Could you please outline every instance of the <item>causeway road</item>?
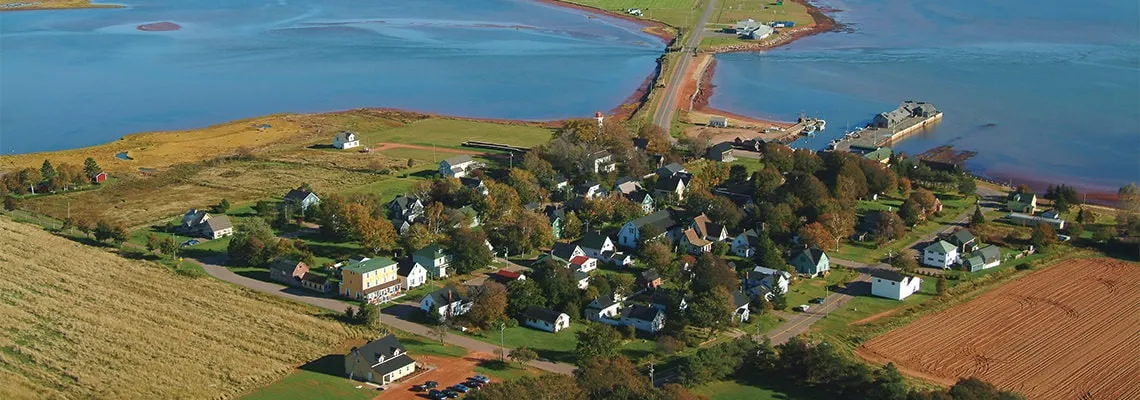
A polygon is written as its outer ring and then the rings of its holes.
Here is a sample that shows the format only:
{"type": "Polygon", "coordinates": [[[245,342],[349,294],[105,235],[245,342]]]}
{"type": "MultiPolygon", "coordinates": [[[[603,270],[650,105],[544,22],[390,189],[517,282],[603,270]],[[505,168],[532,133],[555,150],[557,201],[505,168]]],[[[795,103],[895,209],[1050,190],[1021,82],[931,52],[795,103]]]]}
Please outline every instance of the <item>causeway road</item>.
{"type": "Polygon", "coordinates": [[[670,75],[669,80],[665,82],[664,94],[654,114],[652,123],[663,129],[667,134],[670,132],[673,115],[676,109],[677,99],[689,65],[699,46],[712,11],[716,8],[717,0],[710,0],[697,23],[693,26],[689,35],[681,50],[677,62],[670,75]]]}
{"type": "MultiPolygon", "coordinates": [[[[341,300],[321,296],[305,290],[259,280],[237,274],[223,266],[226,260],[225,256],[200,259],[204,270],[214,278],[260,292],[285,298],[324,309],[336,313],[343,313],[346,308],[356,308],[355,305],[341,300]]],[[[406,302],[384,309],[381,314],[381,322],[389,327],[435,340],[439,339],[433,328],[410,321],[411,310],[418,309],[418,303],[406,302]]],[[[446,343],[466,348],[471,351],[493,354],[499,347],[462,335],[447,333],[444,339],[446,343]]],[[[532,366],[550,372],[569,375],[577,368],[570,364],[536,360],[528,363],[532,366]]]]}

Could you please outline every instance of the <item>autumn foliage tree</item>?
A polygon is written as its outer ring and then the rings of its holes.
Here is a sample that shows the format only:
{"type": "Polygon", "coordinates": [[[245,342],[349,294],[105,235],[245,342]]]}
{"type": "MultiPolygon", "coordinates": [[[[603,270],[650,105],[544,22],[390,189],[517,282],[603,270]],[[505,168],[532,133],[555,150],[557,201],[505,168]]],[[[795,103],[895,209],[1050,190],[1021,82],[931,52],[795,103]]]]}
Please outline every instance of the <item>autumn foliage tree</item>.
{"type": "Polygon", "coordinates": [[[467,315],[471,322],[478,326],[485,328],[489,326],[493,321],[505,319],[508,302],[507,289],[501,284],[494,282],[487,282],[472,292],[472,298],[473,304],[467,315]]]}
{"type": "Polygon", "coordinates": [[[800,242],[808,246],[825,249],[836,243],[835,237],[819,222],[815,222],[801,227],[799,232],[800,242]]]}

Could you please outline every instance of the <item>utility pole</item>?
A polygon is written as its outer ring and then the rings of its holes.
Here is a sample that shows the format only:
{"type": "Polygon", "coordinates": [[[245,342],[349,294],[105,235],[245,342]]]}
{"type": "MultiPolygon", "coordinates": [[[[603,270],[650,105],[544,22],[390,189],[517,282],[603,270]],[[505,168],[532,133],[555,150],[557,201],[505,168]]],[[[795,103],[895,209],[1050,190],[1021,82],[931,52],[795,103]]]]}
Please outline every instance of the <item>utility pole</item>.
{"type": "Polygon", "coordinates": [[[655,365],[651,360],[649,371],[649,375],[651,382],[651,386],[655,387],[654,375],[655,369],[655,365]]]}

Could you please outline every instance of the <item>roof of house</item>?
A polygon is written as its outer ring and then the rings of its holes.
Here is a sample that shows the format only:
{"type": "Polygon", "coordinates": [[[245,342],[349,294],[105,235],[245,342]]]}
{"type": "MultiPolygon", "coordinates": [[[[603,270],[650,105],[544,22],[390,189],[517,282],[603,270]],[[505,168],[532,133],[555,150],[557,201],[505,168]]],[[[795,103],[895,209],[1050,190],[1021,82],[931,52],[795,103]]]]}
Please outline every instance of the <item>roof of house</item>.
{"type": "Polygon", "coordinates": [[[645,321],[652,321],[656,319],[658,315],[662,313],[662,311],[654,307],[639,304],[635,304],[625,308],[622,312],[623,317],[645,321]]]}
{"type": "Polygon", "coordinates": [[[446,250],[438,244],[431,244],[413,253],[414,256],[425,257],[425,258],[434,259],[442,257],[447,254],[446,250]]]}
{"type": "Polygon", "coordinates": [[[504,269],[500,269],[493,274],[493,275],[504,280],[515,280],[519,279],[522,275],[521,273],[504,269]]]}
{"type": "Polygon", "coordinates": [[[464,206],[460,208],[457,211],[473,219],[478,216],[478,213],[473,207],[469,206],[464,206]]]}
{"type": "Polygon", "coordinates": [[[474,177],[462,177],[459,178],[461,185],[470,188],[478,188],[484,185],[482,179],[474,177]]]}
{"type": "Polygon", "coordinates": [[[739,235],[743,235],[748,245],[752,247],[758,247],[760,238],[759,234],[753,229],[748,229],[739,235]]]}
{"type": "Polygon", "coordinates": [[[748,296],[742,293],[734,291],[732,294],[734,305],[734,307],[738,309],[746,306],[751,302],[748,296]]]}
{"type": "Polygon", "coordinates": [[[353,352],[358,353],[370,366],[379,363],[379,359],[382,357],[386,360],[392,359],[398,355],[406,353],[406,348],[400,344],[398,340],[395,336],[390,334],[386,336],[372,341],[358,348],[354,348],[353,352]]]}
{"type": "Polygon", "coordinates": [[[472,157],[469,155],[463,154],[465,155],[460,155],[449,158],[444,160],[448,165],[454,166],[465,163],[469,163],[473,161],[472,157]]]}
{"type": "Polygon", "coordinates": [[[645,282],[651,282],[661,278],[656,269],[651,268],[651,269],[646,270],[639,274],[639,279],[645,282]]]}
{"type": "Polygon", "coordinates": [[[880,269],[874,268],[876,269],[872,269],[871,274],[873,277],[889,281],[897,282],[901,282],[909,277],[898,272],[892,270],[880,269]]]}
{"type": "Polygon", "coordinates": [[[311,190],[307,190],[303,188],[291,189],[284,197],[284,201],[299,202],[303,200],[313,193],[311,190]]]}
{"type": "Polygon", "coordinates": [[[593,188],[600,188],[600,184],[595,181],[589,181],[575,186],[575,193],[582,195],[589,193],[593,188]]]}
{"type": "Polygon", "coordinates": [[[601,309],[605,309],[610,307],[616,304],[620,304],[620,302],[614,300],[614,296],[611,294],[609,295],[604,295],[597,297],[587,305],[587,308],[601,309]]]}
{"type": "Polygon", "coordinates": [[[684,184],[684,177],[679,174],[677,174],[670,177],[663,177],[657,181],[654,187],[655,190],[670,192],[675,191],[679,184],[684,184]]]}
{"type": "Polygon", "coordinates": [[[583,248],[596,249],[602,249],[609,237],[596,232],[588,232],[576,243],[583,248]]]}
{"type": "Polygon", "coordinates": [[[749,271],[750,277],[752,273],[760,274],[766,276],[775,275],[779,275],[787,279],[791,279],[791,275],[788,271],[778,270],[759,266],[755,266],[753,270],[749,271]]]}
{"type": "Polygon", "coordinates": [[[583,265],[589,261],[591,257],[583,256],[574,256],[568,261],[571,263],[577,265],[583,265]]]}
{"type": "Polygon", "coordinates": [[[584,280],[588,280],[590,277],[590,275],[586,273],[578,271],[574,271],[573,275],[576,282],[580,282],[584,280]]]}
{"type": "Polygon", "coordinates": [[[551,255],[558,258],[569,261],[573,256],[574,250],[580,246],[572,243],[559,242],[554,244],[551,251],[551,255]]]}
{"type": "Polygon", "coordinates": [[[328,281],[328,277],[320,275],[314,273],[306,272],[301,279],[303,281],[310,282],[319,285],[325,285],[328,281]]]}
{"type": "Polygon", "coordinates": [[[449,286],[437,290],[427,295],[433,298],[433,302],[437,307],[449,304],[447,299],[451,298],[453,302],[462,302],[467,299],[459,293],[454,286],[449,286]]]}
{"type": "Polygon", "coordinates": [[[401,194],[396,196],[390,204],[394,204],[398,206],[401,210],[405,210],[411,207],[418,202],[418,197],[401,194]]]}
{"type": "Polygon", "coordinates": [[[933,251],[941,250],[941,253],[949,253],[956,250],[956,248],[954,245],[943,240],[938,240],[923,248],[925,252],[935,250],[933,251]]]}
{"type": "Polygon", "coordinates": [[[622,194],[627,195],[639,190],[641,186],[639,182],[630,177],[621,177],[617,182],[614,187],[616,191],[622,194]]]}
{"type": "Polygon", "coordinates": [[[554,324],[563,313],[557,312],[544,308],[533,306],[529,306],[524,311],[524,318],[529,319],[543,321],[554,324]]]}
{"type": "Polygon", "coordinates": [[[986,262],[1000,260],[1001,256],[1001,251],[997,246],[989,245],[990,246],[983,247],[979,249],[975,252],[976,255],[980,255],[986,262]]]}
{"type": "Polygon", "coordinates": [[[666,210],[660,210],[653,213],[640,217],[629,222],[639,229],[645,226],[653,226],[664,232],[676,224],[670,211],[666,210]]]}
{"type": "Polygon", "coordinates": [[[729,151],[733,149],[733,142],[722,142],[708,148],[708,154],[711,156],[715,155],[719,156],[725,152],[729,151]]]}
{"type": "Polygon", "coordinates": [[[638,149],[646,149],[649,143],[649,140],[644,138],[633,138],[632,141],[634,147],[638,149]]]}
{"type": "Polygon", "coordinates": [[[277,258],[269,267],[270,270],[277,270],[286,271],[290,274],[297,269],[297,267],[305,264],[294,259],[282,258],[277,258]]]}
{"type": "Polygon", "coordinates": [[[798,258],[801,254],[806,255],[808,259],[812,264],[817,265],[822,259],[826,252],[818,248],[814,247],[798,251],[793,258],[798,258]]]}
{"type": "Polygon", "coordinates": [[[566,215],[565,208],[559,206],[553,205],[549,205],[545,207],[544,212],[547,216],[552,222],[556,219],[565,219],[566,215]]]}
{"type": "Polygon", "coordinates": [[[666,165],[658,169],[657,171],[659,175],[672,176],[682,171],[684,171],[684,167],[678,163],[674,162],[666,165]]]}
{"type": "Polygon", "coordinates": [[[356,136],[355,132],[349,131],[340,131],[335,135],[335,139],[343,142],[347,141],[351,141],[350,136],[356,136]]]}
{"type": "Polygon", "coordinates": [[[374,373],[380,376],[387,375],[397,370],[415,362],[414,360],[405,353],[390,360],[375,366],[372,369],[374,373]]]}
{"type": "Polygon", "coordinates": [[[724,226],[711,222],[708,216],[702,213],[702,214],[694,218],[694,223],[700,231],[703,234],[707,236],[718,236],[725,230],[724,226]]]}
{"type": "Polygon", "coordinates": [[[395,279],[390,281],[374,286],[364,289],[362,293],[369,294],[381,291],[389,288],[398,286],[402,284],[402,283],[399,279],[395,279]]]}
{"type": "Polygon", "coordinates": [[[694,246],[701,247],[707,246],[713,242],[706,240],[698,235],[696,231],[690,228],[683,231],[684,236],[687,242],[694,246]]]}
{"type": "Polygon", "coordinates": [[[371,258],[362,262],[346,266],[341,271],[349,271],[360,274],[374,271],[397,264],[393,260],[382,257],[371,258]]]}
{"type": "Polygon", "coordinates": [[[653,291],[650,296],[649,304],[658,304],[667,306],[672,304],[672,293],[667,290],[659,289],[653,291]]]}
{"type": "Polygon", "coordinates": [[[628,197],[630,200],[636,203],[644,203],[647,199],[652,201],[652,196],[647,191],[641,190],[636,190],[629,194],[628,197]]]}
{"type": "Polygon", "coordinates": [[[406,260],[399,263],[397,269],[397,275],[405,277],[409,276],[416,266],[418,266],[421,268],[425,268],[421,265],[411,260],[406,260]]]}
{"type": "Polygon", "coordinates": [[[209,227],[211,231],[216,232],[221,230],[228,229],[234,227],[228,217],[223,215],[212,217],[204,222],[209,227]]]}
{"type": "Polygon", "coordinates": [[[960,245],[968,243],[976,240],[975,236],[969,231],[965,229],[962,229],[955,232],[947,237],[947,241],[951,243],[956,245],[960,245]]]}
{"type": "Polygon", "coordinates": [[[893,154],[893,150],[889,147],[881,147],[865,153],[863,155],[864,158],[875,161],[881,161],[889,159],[893,154]]]}

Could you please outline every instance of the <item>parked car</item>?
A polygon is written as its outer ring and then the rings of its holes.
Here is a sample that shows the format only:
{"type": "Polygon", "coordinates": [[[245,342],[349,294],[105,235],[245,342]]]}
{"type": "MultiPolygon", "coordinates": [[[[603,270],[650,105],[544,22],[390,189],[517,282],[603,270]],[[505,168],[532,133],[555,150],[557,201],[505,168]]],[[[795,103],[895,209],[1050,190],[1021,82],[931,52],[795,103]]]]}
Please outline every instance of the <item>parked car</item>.
{"type": "Polygon", "coordinates": [[[446,398],[446,395],[442,392],[438,390],[432,389],[428,394],[428,398],[432,400],[442,400],[446,398]]]}
{"type": "Polygon", "coordinates": [[[470,388],[477,389],[481,389],[484,384],[483,382],[476,380],[472,377],[470,380],[464,383],[464,385],[470,388]]]}
{"type": "Polygon", "coordinates": [[[477,375],[472,378],[472,379],[484,383],[490,383],[491,379],[485,376],[481,375],[477,375]]]}
{"type": "Polygon", "coordinates": [[[451,387],[450,389],[461,393],[466,393],[470,391],[470,388],[461,383],[462,384],[457,384],[451,387]]]}
{"type": "Polygon", "coordinates": [[[446,398],[458,398],[461,394],[453,390],[448,389],[443,391],[443,395],[444,394],[446,398]]]}
{"type": "Polygon", "coordinates": [[[793,308],[794,311],[805,312],[809,310],[810,306],[806,304],[802,304],[804,305],[800,305],[793,308]]]}
{"type": "Polygon", "coordinates": [[[1057,237],[1059,241],[1063,242],[1067,242],[1071,240],[1072,239],[1071,236],[1062,234],[1058,234],[1057,237]]]}
{"type": "Polygon", "coordinates": [[[818,297],[811,300],[810,299],[810,303],[817,304],[822,304],[825,300],[826,299],[822,297],[818,297]]]}
{"type": "Polygon", "coordinates": [[[423,385],[424,388],[431,389],[438,387],[438,382],[434,381],[426,381],[423,385]]]}
{"type": "Polygon", "coordinates": [[[183,247],[187,247],[199,244],[200,242],[199,240],[195,239],[191,239],[184,242],[179,246],[183,247]]]}

